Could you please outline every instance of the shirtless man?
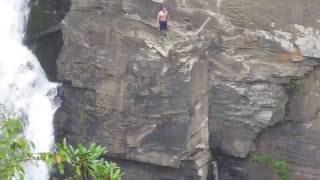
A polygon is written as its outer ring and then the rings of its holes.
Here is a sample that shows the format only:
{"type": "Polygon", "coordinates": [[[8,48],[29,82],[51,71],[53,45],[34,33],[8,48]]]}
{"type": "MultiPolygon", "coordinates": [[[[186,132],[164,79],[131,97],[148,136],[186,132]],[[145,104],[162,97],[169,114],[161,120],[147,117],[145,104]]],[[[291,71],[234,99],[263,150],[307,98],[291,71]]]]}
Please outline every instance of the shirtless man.
{"type": "Polygon", "coordinates": [[[166,37],[166,32],[168,29],[168,21],[170,20],[169,15],[169,14],[166,8],[162,5],[157,17],[157,21],[159,24],[159,29],[161,33],[161,37],[162,36],[166,37]]]}

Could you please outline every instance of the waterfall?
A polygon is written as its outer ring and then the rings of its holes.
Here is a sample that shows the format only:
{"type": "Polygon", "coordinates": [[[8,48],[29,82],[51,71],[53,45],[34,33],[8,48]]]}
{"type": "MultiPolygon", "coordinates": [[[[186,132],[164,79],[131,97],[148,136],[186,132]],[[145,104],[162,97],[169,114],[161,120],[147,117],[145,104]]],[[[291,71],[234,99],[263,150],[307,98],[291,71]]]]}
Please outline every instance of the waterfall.
{"type": "MultiPolygon", "coordinates": [[[[25,122],[25,129],[24,136],[35,144],[34,152],[48,152],[50,151],[54,141],[52,120],[55,111],[59,105],[54,100],[56,93],[57,84],[49,82],[37,59],[27,47],[23,43],[26,23],[29,12],[29,0],[0,0],[0,21],[1,25],[0,32],[0,50],[0,103],[6,106],[6,108],[23,118],[25,122]]],[[[26,180],[45,180],[49,178],[48,168],[41,161],[37,166],[30,162],[25,165],[26,180]]]]}

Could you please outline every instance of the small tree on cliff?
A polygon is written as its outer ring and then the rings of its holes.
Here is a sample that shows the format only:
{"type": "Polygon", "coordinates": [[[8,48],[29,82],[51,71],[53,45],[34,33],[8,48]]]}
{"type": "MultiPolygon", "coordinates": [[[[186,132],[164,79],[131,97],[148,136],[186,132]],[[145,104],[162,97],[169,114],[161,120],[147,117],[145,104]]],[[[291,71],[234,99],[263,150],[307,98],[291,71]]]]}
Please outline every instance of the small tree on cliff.
{"type": "Polygon", "coordinates": [[[48,158],[48,164],[52,163],[58,165],[59,172],[64,175],[64,165],[67,165],[70,169],[74,179],[89,180],[93,179],[96,180],[121,180],[122,174],[119,167],[115,163],[111,163],[101,158],[106,152],[105,148],[103,148],[95,143],[91,144],[88,148],[84,147],[82,144],[78,144],[76,148],[66,143],[65,139],[62,144],[57,144],[57,151],[54,158],[48,158]]]}
{"type": "Polygon", "coordinates": [[[22,122],[18,118],[8,117],[4,118],[0,118],[0,127],[1,131],[0,144],[0,180],[10,180],[14,178],[24,180],[24,171],[23,167],[25,162],[30,161],[43,161],[47,164],[58,168],[58,171],[63,175],[66,168],[70,170],[72,179],[89,180],[121,180],[122,174],[119,167],[114,163],[107,162],[102,157],[106,152],[105,148],[93,143],[87,148],[80,144],[75,148],[67,143],[65,139],[62,144],[57,144],[55,153],[48,152],[38,153],[32,153],[33,144],[29,142],[22,136],[23,128],[22,122]]]}

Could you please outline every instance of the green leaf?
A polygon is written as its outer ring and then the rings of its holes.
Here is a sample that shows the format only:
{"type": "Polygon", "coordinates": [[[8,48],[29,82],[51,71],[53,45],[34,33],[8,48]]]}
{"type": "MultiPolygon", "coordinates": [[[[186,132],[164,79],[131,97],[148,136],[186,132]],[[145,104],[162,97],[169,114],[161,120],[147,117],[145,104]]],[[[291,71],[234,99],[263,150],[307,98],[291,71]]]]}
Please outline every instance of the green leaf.
{"type": "Polygon", "coordinates": [[[81,176],[82,173],[81,172],[80,168],[78,167],[77,166],[75,170],[76,174],[76,175],[81,176]]]}
{"type": "Polygon", "coordinates": [[[58,164],[58,167],[59,173],[63,175],[64,173],[64,165],[62,164],[58,164]]]}
{"type": "MultiPolygon", "coordinates": [[[[23,179],[25,173],[23,168],[25,161],[33,160],[38,165],[38,161],[42,161],[49,165],[54,165],[57,169],[59,173],[63,175],[65,172],[65,167],[70,168],[70,172],[74,172],[75,179],[85,179],[82,175],[87,176],[93,179],[120,180],[123,174],[118,166],[114,163],[106,161],[102,158],[105,154],[107,152],[105,148],[97,144],[93,143],[90,146],[86,147],[81,143],[74,147],[68,144],[66,139],[63,140],[62,144],[56,144],[56,152],[54,153],[49,152],[31,153],[35,146],[32,142],[27,141],[21,134],[23,131],[23,122],[17,118],[10,118],[8,119],[3,119],[0,123],[0,127],[2,134],[0,141],[0,180],[10,180],[14,177],[21,179],[23,179]]],[[[273,165],[278,168],[278,172],[282,174],[286,173],[283,169],[287,168],[281,163],[277,163],[273,165]]],[[[0,117],[1,115],[1,108],[0,110],[0,117]]]]}

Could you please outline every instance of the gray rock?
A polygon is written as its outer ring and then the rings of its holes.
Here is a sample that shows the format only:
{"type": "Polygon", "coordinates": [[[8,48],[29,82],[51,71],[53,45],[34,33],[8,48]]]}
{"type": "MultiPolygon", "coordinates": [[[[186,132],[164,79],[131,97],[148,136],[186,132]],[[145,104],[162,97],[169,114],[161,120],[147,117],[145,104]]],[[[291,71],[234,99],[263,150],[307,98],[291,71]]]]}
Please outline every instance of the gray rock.
{"type": "MultiPolygon", "coordinates": [[[[63,81],[71,82],[67,87],[66,99],[60,113],[56,118],[58,132],[61,127],[72,126],[59,136],[66,136],[73,141],[96,142],[107,147],[109,156],[171,168],[180,173],[180,179],[207,179],[208,165],[210,155],[208,143],[208,81],[202,78],[208,78],[208,62],[204,55],[207,43],[203,41],[194,42],[188,37],[177,38],[178,32],[169,35],[168,40],[161,40],[155,25],[148,21],[142,21],[139,15],[128,16],[120,13],[122,5],[118,3],[73,1],[71,11],[63,21],[64,44],[61,55],[58,61],[58,78],[63,81]],[[63,109],[71,109],[67,112],[63,109]]],[[[127,10],[133,11],[137,3],[128,1],[126,5],[127,10]]],[[[128,172],[135,171],[131,165],[128,172]]],[[[154,1],[148,4],[155,6],[154,1]]],[[[134,178],[129,175],[130,179],[134,178]]]]}
{"type": "Polygon", "coordinates": [[[249,152],[254,151],[288,161],[295,179],[319,179],[320,160],[315,156],[319,151],[320,146],[317,142],[320,130],[317,123],[319,105],[318,100],[318,72],[320,46],[319,33],[320,1],[276,0],[163,0],[124,0],[120,1],[80,0],[72,0],[70,11],[63,21],[63,45],[57,64],[57,78],[64,83],[65,101],[56,115],[55,122],[57,139],[67,136],[73,144],[79,141],[87,143],[95,142],[106,146],[112,159],[120,163],[127,173],[124,178],[132,180],[170,179],[174,180],[203,179],[212,178],[209,166],[211,163],[210,152],[218,163],[219,179],[277,179],[270,169],[252,162],[247,158],[249,152]],[[166,40],[161,40],[155,20],[161,2],[167,5],[171,14],[170,31],[166,40]],[[304,80],[303,85],[303,89],[300,80],[304,80]]]}
{"type": "Polygon", "coordinates": [[[296,90],[290,94],[290,100],[287,107],[287,113],[285,119],[289,122],[287,123],[278,125],[267,130],[262,133],[257,144],[258,152],[267,154],[289,162],[292,164],[292,170],[296,176],[297,179],[318,179],[320,175],[319,172],[320,163],[319,154],[320,151],[319,140],[319,82],[320,72],[316,71],[305,78],[303,82],[300,83],[296,90]]]}

